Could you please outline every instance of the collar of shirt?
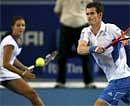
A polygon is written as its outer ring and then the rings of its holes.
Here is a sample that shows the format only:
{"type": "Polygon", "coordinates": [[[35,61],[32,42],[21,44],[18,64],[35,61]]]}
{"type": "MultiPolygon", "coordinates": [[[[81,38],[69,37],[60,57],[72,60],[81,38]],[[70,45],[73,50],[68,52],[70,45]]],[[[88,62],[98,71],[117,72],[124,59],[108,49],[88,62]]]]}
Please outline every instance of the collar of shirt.
{"type": "MultiPolygon", "coordinates": [[[[107,34],[105,34],[106,32],[106,26],[104,22],[101,22],[101,26],[97,34],[96,33],[96,37],[94,34],[91,30],[91,26],[89,26],[88,31],[89,38],[88,36],[88,38],[90,41],[91,42],[90,45],[91,45],[107,45],[103,43],[104,41],[103,42],[104,38],[103,36],[107,34]],[[100,41],[100,42],[99,43],[99,41],[100,41]]],[[[101,46],[103,47],[105,46],[101,46]]]]}
{"type": "MultiPolygon", "coordinates": [[[[103,32],[105,32],[105,24],[102,20],[101,22],[101,26],[98,32],[95,37],[97,37],[103,32]]],[[[93,27],[89,26],[89,30],[88,31],[90,34],[91,36],[91,34],[94,35],[92,31],[91,32],[91,28],[93,27]]]]}

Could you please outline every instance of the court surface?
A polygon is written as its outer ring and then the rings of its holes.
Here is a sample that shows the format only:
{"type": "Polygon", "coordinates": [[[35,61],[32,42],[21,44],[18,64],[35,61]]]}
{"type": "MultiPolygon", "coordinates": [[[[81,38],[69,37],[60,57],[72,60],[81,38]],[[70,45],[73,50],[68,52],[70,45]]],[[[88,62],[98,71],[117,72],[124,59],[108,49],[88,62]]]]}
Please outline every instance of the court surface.
{"type": "MultiPolygon", "coordinates": [[[[80,82],[72,83],[68,83],[67,88],[58,89],[56,88],[52,88],[54,87],[54,83],[52,82],[43,82],[39,83],[35,82],[36,83],[28,83],[33,87],[34,87],[39,94],[41,98],[45,101],[45,106],[93,106],[93,104],[96,99],[106,85],[106,83],[95,83],[98,85],[98,89],[94,89],[84,88],[82,83],[80,82]]],[[[0,87],[0,106],[31,106],[30,102],[23,97],[12,92],[2,87],[0,87]]],[[[129,106],[127,105],[126,105],[121,102],[120,102],[119,106],[129,106]]]]}

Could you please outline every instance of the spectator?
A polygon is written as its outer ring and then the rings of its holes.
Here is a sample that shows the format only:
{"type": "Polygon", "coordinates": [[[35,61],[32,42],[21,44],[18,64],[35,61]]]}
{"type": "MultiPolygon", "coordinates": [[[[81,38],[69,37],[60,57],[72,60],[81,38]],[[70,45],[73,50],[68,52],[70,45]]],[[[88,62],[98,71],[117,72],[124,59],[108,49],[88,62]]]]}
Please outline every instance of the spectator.
{"type": "MultiPolygon", "coordinates": [[[[58,68],[57,83],[56,88],[63,87],[65,87],[66,79],[66,67],[67,59],[73,55],[72,48],[74,45],[76,49],[78,44],[78,38],[79,40],[81,31],[83,28],[88,26],[87,20],[85,14],[85,9],[86,5],[90,2],[92,2],[92,0],[57,0],[54,10],[55,13],[59,16],[60,20],[60,38],[59,47],[58,64],[58,68]]],[[[85,87],[90,87],[91,84],[89,83],[93,82],[93,79],[90,71],[89,56],[87,55],[83,56],[81,55],[78,56],[82,59],[83,75],[84,79],[85,87]]],[[[76,50],[75,48],[75,52],[76,54],[76,50]]]]}

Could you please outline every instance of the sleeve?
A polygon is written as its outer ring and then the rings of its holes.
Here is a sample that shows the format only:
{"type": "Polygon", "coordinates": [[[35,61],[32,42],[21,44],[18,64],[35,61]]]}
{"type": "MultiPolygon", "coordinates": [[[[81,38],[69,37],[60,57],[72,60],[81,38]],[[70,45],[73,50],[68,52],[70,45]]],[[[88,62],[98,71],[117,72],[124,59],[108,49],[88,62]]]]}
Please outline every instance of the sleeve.
{"type": "Polygon", "coordinates": [[[111,28],[112,32],[112,33],[116,39],[117,38],[121,35],[122,30],[117,26],[114,24],[112,24],[110,28],[111,28]]]}
{"type": "Polygon", "coordinates": [[[3,39],[2,44],[3,47],[7,45],[10,45],[15,46],[16,44],[14,40],[14,38],[13,40],[11,36],[7,36],[7,37],[3,39]]]}
{"type": "Polygon", "coordinates": [[[54,8],[54,12],[56,13],[60,13],[62,10],[62,6],[63,0],[57,0],[54,8]]]}

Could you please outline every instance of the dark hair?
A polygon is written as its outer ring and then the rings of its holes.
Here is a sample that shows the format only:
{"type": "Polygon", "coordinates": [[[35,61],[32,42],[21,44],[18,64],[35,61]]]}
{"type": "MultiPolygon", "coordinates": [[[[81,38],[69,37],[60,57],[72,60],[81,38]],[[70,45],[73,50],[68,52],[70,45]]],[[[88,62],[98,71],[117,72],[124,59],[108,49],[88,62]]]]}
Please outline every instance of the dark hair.
{"type": "Polygon", "coordinates": [[[103,14],[104,10],[104,7],[102,3],[100,2],[89,2],[91,3],[87,4],[86,8],[92,8],[92,7],[96,8],[96,12],[98,13],[102,12],[103,14]]]}
{"type": "Polygon", "coordinates": [[[26,20],[21,16],[14,16],[12,20],[11,25],[12,27],[16,22],[18,20],[26,20]]]}
{"type": "MultiPolygon", "coordinates": [[[[14,26],[17,20],[26,20],[21,16],[14,16],[11,23],[11,26],[14,26]]],[[[4,36],[2,36],[1,40],[5,37],[12,34],[12,30],[8,31],[4,36]]]]}

